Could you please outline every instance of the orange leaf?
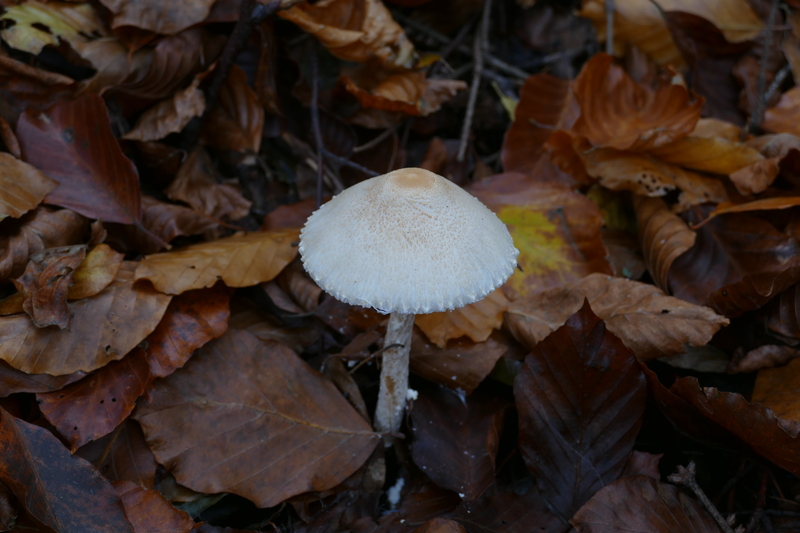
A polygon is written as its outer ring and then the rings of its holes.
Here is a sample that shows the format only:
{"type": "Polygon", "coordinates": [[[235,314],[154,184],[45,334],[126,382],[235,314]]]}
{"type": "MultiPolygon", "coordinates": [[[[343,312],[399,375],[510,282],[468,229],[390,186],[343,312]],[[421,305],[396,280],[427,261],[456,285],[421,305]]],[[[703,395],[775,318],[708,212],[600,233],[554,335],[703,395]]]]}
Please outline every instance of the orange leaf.
{"type": "Polygon", "coordinates": [[[677,140],[691,132],[700,117],[703,101],[699,98],[691,104],[689,92],[682,86],[670,85],[654,90],[638,85],[619,67],[612,64],[613,58],[605,54],[597,54],[586,63],[573,86],[575,98],[582,112],[572,130],[577,135],[585,137],[595,146],[614,148],[620,150],[642,150],[656,148],[677,140]]]}
{"type": "Polygon", "coordinates": [[[736,204],[729,202],[725,202],[720,204],[701,222],[692,226],[694,230],[703,226],[716,217],[722,214],[764,210],[781,210],[800,205],[800,197],[796,196],[790,196],[788,197],[782,197],[764,198],[741,204],[736,204]]]}
{"type": "Polygon", "coordinates": [[[796,135],[800,135],[800,86],[790,89],[782,95],[777,105],[766,110],[762,124],[763,130],[779,133],[790,133],[796,135]]]}
{"type": "Polygon", "coordinates": [[[499,329],[503,321],[503,314],[507,308],[509,302],[502,290],[497,289],[482,300],[451,311],[417,315],[414,322],[426,335],[430,340],[440,348],[444,348],[448,340],[466,335],[475,342],[482,342],[487,340],[494,329],[499,329]]]}
{"type": "Polygon", "coordinates": [[[49,178],[35,167],[17,159],[8,153],[0,152],[0,220],[8,216],[19,218],[25,213],[39,205],[45,196],[58,186],[58,182],[49,178]]]}

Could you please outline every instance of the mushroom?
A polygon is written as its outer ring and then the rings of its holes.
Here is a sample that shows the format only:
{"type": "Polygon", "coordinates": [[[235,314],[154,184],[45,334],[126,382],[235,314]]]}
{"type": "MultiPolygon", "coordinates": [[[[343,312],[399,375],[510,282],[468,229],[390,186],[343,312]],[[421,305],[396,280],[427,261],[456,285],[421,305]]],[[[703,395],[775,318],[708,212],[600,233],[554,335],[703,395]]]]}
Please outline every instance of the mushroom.
{"type": "Polygon", "coordinates": [[[301,233],[299,249],[305,269],[321,288],[339,300],[350,304],[373,308],[384,314],[391,313],[385,338],[379,395],[374,424],[377,431],[392,433],[399,431],[406,402],[410,346],[415,315],[450,310],[478,301],[504,283],[516,268],[518,252],[506,227],[495,214],[474,197],[450,181],[424,169],[404,168],[358,183],[336,196],[311,215],[301,233]]]}

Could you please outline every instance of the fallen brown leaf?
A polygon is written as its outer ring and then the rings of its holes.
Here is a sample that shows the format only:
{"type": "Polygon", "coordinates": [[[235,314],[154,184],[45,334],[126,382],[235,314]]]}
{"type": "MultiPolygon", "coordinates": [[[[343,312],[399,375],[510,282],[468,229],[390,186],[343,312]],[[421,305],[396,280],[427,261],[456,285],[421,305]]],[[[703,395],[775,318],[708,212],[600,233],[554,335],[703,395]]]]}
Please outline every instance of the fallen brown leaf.
{"type": "Polygon", "coordinates": [[[13,282],[23,299],[22,308],[29,316],[35,326],[41,328],[56,325],[63,329],[68,327],[70,322],[70,312],[67,302],[69,288],[73,283],[73,273],[86,256],[86,245],[75,245],[66,247],[47,249],[32,255],[24,273],[13,282]]]}
{"type": "Polygon", "coordinates": [[[67,209],[56,211],[44,207],[40,207],[16,220],[5,220],[3,235],[0,239],[0,279],[15,278],[22,274],[28,262],[30,256],[43,250],[49,248],[76,244],[84,241],[84,235],[88,228],[88,221],[83,217],[72,211],[67,209]]]}
{"type": "Polygon", "coordinates": [[[509,533],[529,533],[533,530],[539,533],[567,533],[568,525],[549,511],[548,504],[537,487],[533,486],[524,495],[519,495],[512,489],[497,490],[495,494],[488,495],[474,502],[464,501],[456,511],[458,519],[469,528],[469,532],[480,533],[500,532],[509,533]]]}
{"type": "Polygon", "coordinates": [[[259,507],[271,507],[294,495],[311,490],[324,490],[335,486],[351,474],[368,458],[379,439],[329,381],[311,369],[290,350],[277,343],[264,343],[248,333],[238,330],[231,330],[219,339],[201,348],[185,367],[156,384],[151,403],[141,405],[133,417],[142,425],[157,460],[171,471],[182,485],[207,493],[232,492],[250,499],[259,507]]]}
{"type": "Polygon", "coordinates": [[[171,1],[167,2],[155,1],[101,0],[102,4],[112,12],[113,16],[112,28],[117,28],[127,26],[133,26],[161,34],[174,34],[203,21],[208,15],[215,0],[193,0],[189,2],[179,2],[171,1]]]}
{"type": "MultiPolygon", "coordinates": [[[[774,345],[762,345],[746,353],[742,350],[737,349],[727,368],[727,372],[732,374],[736,373],[751,372],[785,365],[794,359],[800,357],[800,350],[788,346],[774,345]]],[[[759,402],[753,398],[753,401],[759,402]]]]}
{"type": "Polygon", "coordinates": [[[707,217],[695,225],[695,229],[704,225],[717,216],[728,213],[737,213],[766,210],[777,210],[786,209],[800,205],[800,197],[796,196],[790,196],[788,197],[782,197],[762,198],[748,202],[737,204],[730,202],[724,202],[717,205],[715,209],[709,213],[707,217]]]}
{"type": "Polygon", "coordinates": [[[47,203],[67,207],[88,217],[127,224],[138,224],[141,218],[140,192],[138,174],[134,165],[123,153],[113,135],[104,101],[98,95],[87,95],[80,99],[55,105],[42,114],[29,111],[23,114],[17,126],[17,132],[25,161],[32,162],[49,177],[59,182],[60,186],[46,197],[47,203]]]}
{"type": "Polygon", "coordinates": [[[683,353],[686,345],[695,346],[705,345],[720,328],[729,323],[726,318],[717,315],[710,309],[691,304],[669,296],[650,284],[598,274],[592,274],[581,280],[565,286],[540,293],[512,302],[507,313],[507,322],[514,336],[531,349],[563,324],[567,318],[580,309],[586,298],[597,316],[604,320],[609,331],[617,335],[642,361],[683,353]]]}
{"type": "Polygon", "coordinates": [[[501,290],[497,289],[482,300],[454,310],[445,312],[416,315],[415,323],[425,334],[429,340],[441,348],[445,347],[448,341],[465,335],[475,342],[482,342],[488,339],[492,331],[501,327],[503,320],[503,314],[508,307],[509,301],[501,290]]]}
{"type": "Polygon", "coordinates": [[[225,183],[220,183],[221,179],[210,157],[204,148],[198,146],[189,155],[183,163],[171,184],[164,192],[172,200],[185,202],[196,211],[217,219],[238,220],[248,215],[252,203],[243,197],[237,186],[225,183]]]}
{"type": "Polygon", "coordinates": [[[221,279],[230,287],[244,287],[271,280],[297,255],[298,229],[281,231],[240,234],[215,241],[193,245],[164,253],[146,256],[137,268],[135,279],[149,279],[158,290],[169,294],[179,294],[188,290],[209,287],[221,279]]]}
{"type": "Polygon", "coordinates": [[[203,142],[214,147],[239,152],[249,152],[258,153],[261,145],[262,132],[264,124],[264,108],[255,92],[249,87],[246,74],[239,66],[233,65],[220,92],[216,105],[211,109],[200,135],[203,142]]]}
{"type": "Polygon", "coordinates": [[[188,533],[193,530],[196,524],[192,518],[184,511],[177,509],[157,491],[143,488],[129,481],[116,481],[113,485],[123,504],[125,513],[133,527],[135,533],[188,533]]]}
{"type": "Polygon", "coordinates": [[[64,446],[48,431],[15,418],[4,410],[0,410],[0,440],[4,444],[0,450],[0,479],[14,494],[27,511],[41,523],[60,533],[84,533],[88,530],[99,533],[135,533],[127,519],[122,504],[110,484],[86,461],[78,457],[71,456],[64,446]]]}
{"type": "Polygon", "coordinates": [[[673,486],[665,484],[646,476],[631,476],[619,480],[599,490],[594,497],[581,508],[570,521],[579,533],[610,533],[616,531],[635,531],[645,533],[718,533],[720,530],[713,517],[705,510],[701,504],[673,486]]]}
{"type": "Polygon", "coordinates": [[[566,521],[601,488],[619,478],[631,456],[635,439],[643,419],[646,396],[646,381],[634,356],[592,311],[587,301],[578,312],[570,317],[563,326],[541,341],[526,358],[519,374],[514,381],[514,391],[520,418],[520,450],[528,468],[535,477],[543,497],[549,502],[552,511],[566,521]]]}
{"type": "Polygon", "coordinates": [[[593,272],[611,273],[611,268],[605,259],[607,254],[599,231],[603,223],[601,212],[592,201],[564,185],[538,182],[531,177],[517,173],[505,173],[486,178],[466,188],[497,214],[499,218],[509,226],[509,230],[520,253],[518,260],[521,270],[516,271],[503,287],[523,296],[562,285],[579,279],[593,272]]]}
{"type": "Polygon", "coordinates": [[[765,323],[768,329],[785,337],[793,339],[800,339],[800,285],[794,284],[774,298],[765,306],[761,312],[765,319],[765,323]]]}
{"type": "Polygon", "coordinates": [[[800,127],[798,127],[800,116],[800,87],[793,87],[781,95],[781,97],[777,105],[766,110],[762,124],[763,130],[779,133],[788,133],[796,135],[800,135],[800,127]]]}
{"type": "Polygon", "coordinates": [[[101,367],[111,361],[120,359],[132,349],[154,329],[164,313],[171,298],[150,288],[145,284],[133,284],[133,265],[123,264],[115,281],[97,295],[70,303],[72,324],[70,329],[36,328],[26,315],[0,318],[0,357],[15,368],[30,373],[58,375],[71,374],[78,371],[90,371],[101,367]]]}
{"type": "Polygon", "coordinates": [[[683,86],[669,85],[654,91],[636,84],[621,68],[612,64],[612,56],[597,54],[586,63],[573,85],[575,99],[582,112],[572,128],[574,134],[587,138],[592,145],[620,150],[640,150],[656,148],[672,142],[685,136],[693,130],[701,112],[702,100],[690,102],[690,94],[683,86]]]}
{"type": "Polygon", "coordinates": [[[111,434],[87,444],[76,451],[75,455],[83,458],[92,463],[103,476],[110,481],[125,480],[130,481],[144,488],[153,488],[157,465],[154,456],[145,442],[144,435],[139,424],[131,419],[127,419],[111,434]]]}
{"type": "Polygon", "coordinates": [[[800,376],[800,361],[797,357],[797,350],[793,350],[793,358],[784,366],[772,368],[764,368],[758,371],[756,380],[751,399],[753,403],[764,405],[772,410],[776,415],[782,419],[800,422],[800,403],[799,396],[800,388],[797,384],[800,376]]]}
{"type": "Polygon", "coordinates": [[[121,137],[125,139],[143,141],[154,141],[162,139],[170,134],[179,132],[188,124],[191,119],[202,115],[205,109],[205,97],[203,91],[199,89],[200,78],[196,77],[190,86],[178,92],[171,98],[158,103],[143,113],[132,130],[121,137]]]}
{"type": "Polygon", "coordinates": [[[419,398],[414,401],[411,416],[413,441],[411,447],[414,462],[433,481],[439,486],[460,493],[465,500],[475,500],[494,482],[495,462],[506,414],[511,405],[509,401],[477,391],[465,399],[459,397],[457,393],[440,387],[428,387],[419,390],[419,398]]]}
{"type": "Polygon", "coordinates": [[[414,530],[414,533],[467,533],[466,529],[456,521],[444,518],[433,518],[414,530]]]}
{"type": "Polygon", "coordinates": [[[58,186],[58,182],[51,179],[34,167],[5,152],[0,152],[0,193],[0,220],[8,216],[18,218],[39,205],[45,196],[58,186]]]}
{"type": "Polygon", "coordinates": [[[83,378],[86,374],[82,372],[77,372],[73,374],[62,376],[51,376],[47,374],[29,374],[13,368],[9,364],[4,361],[0,361],[0,396],[4,396],[3,397],[20,392],[28,392],[32,393],[47,392],[59,389],[83,378]]]}
{"type": "Polygon", "coordinates": [[[673,213],[661,199],[635,196],[633,202],[638,224],[640,242],[646,266],[657,286],[664,291],[668,291],[668,276],[672,263],[681,255],[693,246],[697,236],[680,217],[673,213]]]}

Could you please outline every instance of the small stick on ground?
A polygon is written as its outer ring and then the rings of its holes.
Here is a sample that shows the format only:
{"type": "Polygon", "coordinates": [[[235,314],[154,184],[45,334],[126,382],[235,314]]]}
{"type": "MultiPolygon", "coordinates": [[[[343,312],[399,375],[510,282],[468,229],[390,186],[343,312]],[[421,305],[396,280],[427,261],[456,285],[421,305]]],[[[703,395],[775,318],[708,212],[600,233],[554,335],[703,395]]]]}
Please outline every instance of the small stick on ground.
{"type": "Polygon", "coordinates": [[[716,521],[722,530],[726,533],[735,533],[731,527],[699,486],[696,481],[695,475],[696,471],[696,465],[692,460],[687,467],[677,466],[677,472],[668,477],[669,481],[686,486],[693,492],[716,521]]]}
{"type": "Polygon", "coordinates": [[[772,97],[778,90],[788,76],[791,72],[791,68],[789,64],[787,64],[779,70],[774,79],[765,93],[764,98],[765,105],[772,97]]]}
{"type": "Polygon", "coordinates": [[[766,504],[766,495],[769,476],[769,472],[765,470],[762,476],[758,500],[757,499],[756,509],[751,518],[746,528],[745,533],[753,533],[761,522],[764,515],[764,508],[766,504]]]}
{"type": "Polygon", "coordinates": [[[475,59],[473,71],[473,76],[465,118],[462,128],[460,142],[456,160],[460,163],[464,161],[471,131],[471,126],[473,118],[483,70],[484,56],[487,47],[490,16],[492,0],[485,0],[483,8],[483,12],[480,26],[476,32],[474,43],[474,55],[475,59]]]}
{"type": "Polygon", "coordinates": [[[325,157],[334,161],[335,161],[344,166],[347,166],[363,173],[370,177],[375,177],[379,175],[378,173],[372,170],[352,161],[348,159],[335,154],[322,147],[321,150],[325,157]]]}
{"type": "Polygon", "coordinates": [[[312,92],[310,106],[311,120],[315,139],[316,149],[317,179],[317,208],[321,207],[323,195],[323,182],[324,146],[320,127],[318,103],[319,89],[318,59],[316,52],[311,56],[312,76],[312,92]]]}
{"type": "Polygon", "coordinates": [[[615,5],[614,0],[605,0],[606,31],[606,39],[605,50],[608,55],[613,55],[614,51],[614,21],[615,5]]]}
{"type": "Polygon", "coordinates": [[[741,130],[741,141],[745,140],[747,134],[753,132],[759,128],[763,118],[764,110],[766,103],[766,80],[767,68],[770,56],[774,26],[780,1],[778,0],[772,0],[764,32],[764,47],[763,54],[761,58],[756,90],[757,94],[757,99],[752,113],[748,121],[747,127],[741,130]]]}

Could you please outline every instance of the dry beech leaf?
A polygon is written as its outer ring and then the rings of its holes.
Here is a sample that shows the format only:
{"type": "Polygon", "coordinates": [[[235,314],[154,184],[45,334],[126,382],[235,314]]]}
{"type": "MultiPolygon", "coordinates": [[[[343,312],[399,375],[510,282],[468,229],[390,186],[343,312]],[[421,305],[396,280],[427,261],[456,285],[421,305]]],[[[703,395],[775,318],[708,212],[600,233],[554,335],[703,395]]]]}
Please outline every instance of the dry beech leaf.
{"type": "Polygon", "coordinates": [[[141,218],[140,192],[138,174],[134,165],[123,153],[113,135],[104,101],[98,95],[89,95],[73,101],[58,104],[42,114],[27,112],[20,118],[17,130],[24,159],[35,163],[42,172],[59,182],[60,186],[46,197],[47,203],[63,206],[91,218],[128,224],[138,224],[141,218]]]}
{"type": "Polygon", "coordinates": [[[713,517],[703,508],[702,504],[681,491],[676,487],[642,475],[623,478],[599,490],[575,515],[570,521],[579,533],[609,533],[621,531],[634,531],[642,533],[719,533],[720,529],[713,517]]]}
{"type": "Polygon", "coordinates": [[[728,213],[739,213],[752,211],[773,210],[777,210],[786,209],[800,205],[800,196],[790,196],[788,197],[781,197],[763,198],[739,204],[728,202],[719,203],[713,211],[712,210],[704,220],[696,225],[695,228],[703,226],[717,216],[728,213]]]}
{"type": "Polygon", "coordinates": [[[263,341],[271,340],[284,344],[296,352],[300,353],[319,339],[321,333],[316,329],[301,327],[284,328],[279,321],[271,315],[254,309],[248,309],[232,314],[228,327],[245,330],[263,341]]]}
{"type": "Polygon", "coordinates": [[[22,297],[22,308],[29,316],[35,326],[41,328],[56,325],[62,329],[67,328],[70,322],[70,312],[67,302],[67,293],[73,282],[73,272],[83,260],[86,254],[86,245],[76,245],[66,247],[46,249],[31,256],[25,272],[13,282],[22,297]]]}
{"type": "Polygon", "coordinates": [[[394,71],[385,72],[372,66],[366,65],[356,70],[348,69],[341,79],[345,89],[356,97],[363,107],[393,112],[399,112],[413,116],[426,116],[438,110],[444,102],[450,99],[459,91],[467,88],[467,84],[460,80],[426,79],[424,71],[394,71]]]}
{"type": "Polygon", "coordinates": [[[646,153],[625,152],[607,148],[602,148],[580,153],[587,173],[591,176],[597,178],[602,185],[613,190],[629,190],[641,196],[664,196],[670,191],[677,189],[681,191],[678,203],[678,209],[683,210],[691,206],[709,202],[718,203],[726,201],[728,197],[723,184],[720,180],[705,177],[677,166],[669,164],[646,153]]]}
{"type": "Polygon", "coordinates": [[[157,465],[154,457],[146,443],[143,433],[139,424],[131,419],[127,419],[115,432],[107,436],[91,442],[77,450],[75,455],[83,458],[92,463],[99,472],[109,481],[126,480],[146,488],[153,488],[157,465]]]}
{"type": "Polygon", "coordinates": [[[686,345],[695,346],[704,346],[718,330],[729,322],[726,318],[716,315],[711,309],[692,304],[666,295],[659,289],[649,284],[598,274],[592,274],[581,280],[557,289],[546,291],[512,302],[507,313],[508,325],[516,338],[530,349],[564,323],[568,317],[581,308],[586,298],[594,313],[604,321],[609,330],[616,335],[643,361],[683,353],[686,345]]]}
{"type": "Polygon", "coordinates": [[[677,258],[693,246],[696,239],[696,235],[681,218],[674,214],[660,198],[651,198],[636,196],[633,200],[639,231],[639,238],[646,266],[657,286],[663,291],[668,292],[668,276],[671,265],[677,258]]]}
{"type": "Polygon", "coordinates": [[[264,123],[265,111],[254,91],[248,86],[246,74],[239,66],[233,65],[220,92],[216,105],[211,110],[200,134],[202,142],[220,149],[226,149],[238,152],[251,152],[258,153],[260,149],[264,123]]]}
{"type": "Polygon", "coordinates": [[[725,449],[757,454],[796,475],[800,472],[800,423],[779,418],[765,406],[748,402],[741,394],[720,391],[712,387],[701,388],[695,377],[678,378],[669,390],[660,383],[654,373],[642,365],[643,370],[648,379],[649,388],[658,406],[671,421],[685,433],[696,439],[725,449]]]}
{"type": "Polygon", "coordinates": [[[778,133],[788,133],[800,136],[800,87],[793,87],[781,95],[781,97],[777,105],[766,110],[764,116],[762,123],[762,128],[767,131],[778,133]]]}
{"type": "Polygon", "coordinates": [[[70,455],[67,449],[48,431],[13,417],[4,410],[0,410],[0,438],[4,444],[0,454],[0,480],[11,490],[27,511],[41,523],[60,533],[84,533],[88,531],[100,533],[135,533],[127,519],[121,503],[111,485],[84,459],[70,455]]]}
{"type": "Polygon", "coordinates": [[[189,155],[183,163],[171,184],[164,192],[172,200],[186,202],[196,211],[217,219],[227,218],[233,220],[238,220],[246,216],[249,212],[252,202],[244,198],[238,188],[233,185],[219,182],[218,173],[209,155],[203,147],[198,146],[189,155]]]}
{"type": "Polygon", "coordinates": [[[28,392],[32,393],[47,392],[59,389],[83,378],[86,374],[82,372],[78,372],[73,374],[55,377],[47,374],[29,374],[13,368],[3,361],[0,361],[0,396],[5,397],[20,392],[28,392]]]}
{"type": "MultiPolygon", "coordinates": [[[[661,66],[671,65],[679,69],[683,64],[681,56],[672,39],[662,16],[656,6],[649,3],[636,0],[617,0],[615,4],[614,31],[614,43],[619,49],[614,53],[621,53],[623,45],[633,45],[643,51],[661,66]]],[[[750,7],[746,0],[659,0],[658,6],[665,11],[683,11],[698,15],[710,21],[724,32],[725,37],[732,42],[739,42],[754,38],[763,28],[763,24],[750,7]]],[[[606,21],[603,0],[589,0],[584,2],[579,15],[590,19],[594,24],[600,40],[605,40],[606,21]]]]}
{"type": "Polygon", "coordinates": [[[508,226],[516,247],[520,250],[519,263],[521,270],[515,271],[503,287],[521,296],[560,286],[582,278],[593,272],[612,273],[611,267],[605,259],[607,252],[603,244],[600,232],[603,221],[602,214],[593,202],[565,185],[537,182],[534,178],[518,173],[506,173],[490,177],[470,185],[467,189],[497,214],[508,226]]]}
{"type": "Polygon", "coordinates": [[[495,462],[506,414],[510,407],[509,401],[476,391],[464,400],[453,392],[439,387],[428,387],[419,390],[419,398],[414,401],[410,414],[413,434],[411,449],[414,463],[422,469],[427,476],[439,486],[463,494],[465,500],[475,500],[494,482],[495,462]]]}
{"type": "Polygon", "coordinates": [[[5,220],[3,234],[0,239],[0,279],[14,278],[22,274],[28,262],[30,256],[45,249],[75,244],[84,241],[84,235],[88,227],[88,221],[83,217],[68,209],[54,211],[48,208],[40,207],[16,220],[5,220]]]}
{"type": "Polygon", "coordinates": [[[297,256],[297,243],[300,230],[283,230],[281,231],[240,234],[214,241],[192,245],[168,252],[146,256],[136,269],[135,279],[149,279],[159,291],[169,294],[179,294],[188,290],[210,287],[220,280],[230,287],[245,287],[271,280],[297,256]]]}
{"type": "Polygon", "coordinates": [[[380,0],[322,0],[312,5],[306,2],[278,12],[279,16],[296,24],[306,32],[314,35],[335,56],[341,59],[362,63],[372,60],[376,60],[392,68],[403,67],[408,68],[412,66],[415,60],[415,52],[413,44],[407,38],[402,28],[394,21],[390,12],[380,0]]]}
{"type": "MultiPolygon", "coordinates": [[[[729,362],[726,371],[730,374],[751,372],[764,369],[770,369],[777,366],[782,366],[787,364],[794,359],[800,357],[800,350],[789,346],[777,345],[762,345],[746,353],[742,350],[737,349],[734,353],[733,357],[729,362]]],[[[754,402],[761,403],[754,399],[753,399],[754,402]]]]}
{"type": "Polygon", "coordinates": [[[272,342],[265,343],[242,330],[229,330],[225,335],[201,348],[183,368],[156,384],[151,403],[141,405],[135,414],[158,461],[171,471],[181,485],[206,493],[231,492],[249,499],[259,507],[270,507],[302,492],[326,490],[339,484],[367,460],[379,438],[329,381],[306,365],[298,356],[282,345],[272,342]]]}
{"type": "Polygon", "coordinates": [[[196,76],[191,85],[175,94],[172,98],[158,103],[143,113],[132,130],[125,134],[122,138],[131,140],[146,141],[154,141],[162,139],[170,134],[179,132],[195,117],[201,116],[206,108],[204,92],[199,89],[200,78],[196,76]]]}
{"type": "Polygon", "coordinates": [[[765,323],[768,329],[785,337],[793,339],[800,339],[800,285],[796,283],[766,304],[761,312],[764,317],[765,323]]]}
{"type": "Polygon", "coordinates": [[[150,233],[146,233],[135,226],[106,224],[110,234],[110,240],[119,248],[125,251],[135,251],[141,253],[153,253],[163,250],[164,246],[150,235],[155,235],[165,242],[169,242],[179,236],[184,236],[201,234],[218,227],[220,221],[186,207],[156,200],[148,196],[142,196],[142,224],[150,233]]]}
{"type": "Polygon", "coordinates": [[[619,150],[640,150],[656,148],[668,144],[689,134],[694,128],[700,116],[703,100],[690,101],[690,94],[684,87],[677,85],[667,85],[655,91],[637,84],[619,67],[612,64],[613,58],[605,54],[597,54],[586,63],[573,85],[575,99],[580,108],[580,116],[572,128],[573,134],[587,138],[593,146],[613,148],[619,150]]]}
{"type": "Polygon", "coordinates": [[[800,422],[800,399],[798,383],[800,376],[800,359],[796,359],[798,351],[794,350],[794,358],[784,366],[772,368],[766,368],[759,370],[757,376],[751,399],[753,403],[760,404],[770,408],[779,418],[800,422]]]}
{"type": "Polygon", "coordinates": [[[728,175],[764,160],[764,156],[757,150],[743,143],[719,137],[702,137],[691,134],[673,142],[647,151],[652,155],[668,163],[695,170],[728,175]]]}
{"type": "MultiPolygon", "coordinates": [[[[731,318],[762,306],[774,296],[787,289],[800,279],[800,243],[796,238],[778,230],[769,221],[744,213],[737,213],[736,216],[717,217],[696,230],[697,238],[694,246],[674,261],[669,273],[669,286],[673,295],[684,300],[713,308],[717,312],[731,318]]],[[[684,213],[684,219],[691,224],[697,224],[703,220],[709,209],[694,208],[684,213]]]]}
{"type": "Polygon", "coordinates": [[[18,218],[40,204],[44,197],[58,186],[58,182],[49,178],[36,168],[24,162],[5,152],[0,152],[0,220],[6,217],[18,218]]]}
{"type": "Polygon", "coordinates": [[[187,513],[176,508],[157,491],[143,488],[129,481],[117,481],[113,485],[123,504],[126,515],[137,533],[190,533],[194,528],[196,523],[187,513]]]}
{"type": "Polygon", "coordinates": [[[550,512],[547,501],[543,498],[541,492],[534,486],[521,496],[509,487],[502,490],[497,490],[495,494],[488,494],[475,502],[463,501],[456,511],[457,517],[467,524],[474,525],[470,530],[476,532],[531,533],[565,533],[567,527],[563,521],[550,512]]]}
{"type": "Polygon", "coordinates": [[[4,115],[8,122],[13,122],[24,111],[31,106],[42,111],[58,102],[74,98],[74,80],[64,75],[51,72],[32,66],[4,55],[0,55],[0,94],[6,103],[4,115]]]}
{"type": "Polygon", "coordinates": [[[463,525],[456,521],[445,518],[434,518],[426,522],[418,528],[414,530],[414,533],[467,533],[467,531],[463,525]]]}
{"type": "Polygon", "coordinates": [[[112,28],[117,28],[125,26],[132,26],[161,34],[174,34],[203,21],[208,15],[215,0],[192,0],[188,2],[171,0],[167,1],[155,0],[101,0],[102,4],[112,12],[113,18],[112,28]]]}
{"type": "Polygon", "coordinates": [[[498,289],[481,300],[452,311],[419,315],[415,316],[415,324],[424,332],[428,339],[439,347],[443,349],[449,340],[465,335],[475,342],[482,342],[488,339],[493,330],[501,327],[503,320],[503,314],[507,308],[509,303],[502,290],[498,289]]]}
{"type": "Polygon", "coordinates": [[[525,463],[536,478],[541,493],[554,513],[567,521],[599,489],[618,479],[622,474],[631,456],[635,439],[642,422],[647,394],[646,380],[635,357],[592,311],[587,301],[564,325],[537,344],[525,359],[519,374],[514,381],[514,393],[519,413],[519,447],[525,463]]]}
{"type": "Polygon", "coordinates": [[[68,331],[49,328],[37,329],[26,315],[0,318],[0,357],[15,368],[30,373],[59,376],[81,371],[90,371],[101,367],[111,361],[122,358],[154,329],[164,313],[171,298],[152,289],[145,284],[134,284],[132,264],[123,264],[114,282],[97,295],[70,303],[72,326],[68,331]]]}
{"type": "Polygon", "coordinates": [[[538,159],[539,152],[552,134],[554,129],[570,129],[579,110],[575,108],[570,82],[545,73],[528,76],[520,90],[520,98],[516,108],[513,122],[505,134],[502,150],[502,159],[503,169],[507,172],[531,173],[538,159]]]}

